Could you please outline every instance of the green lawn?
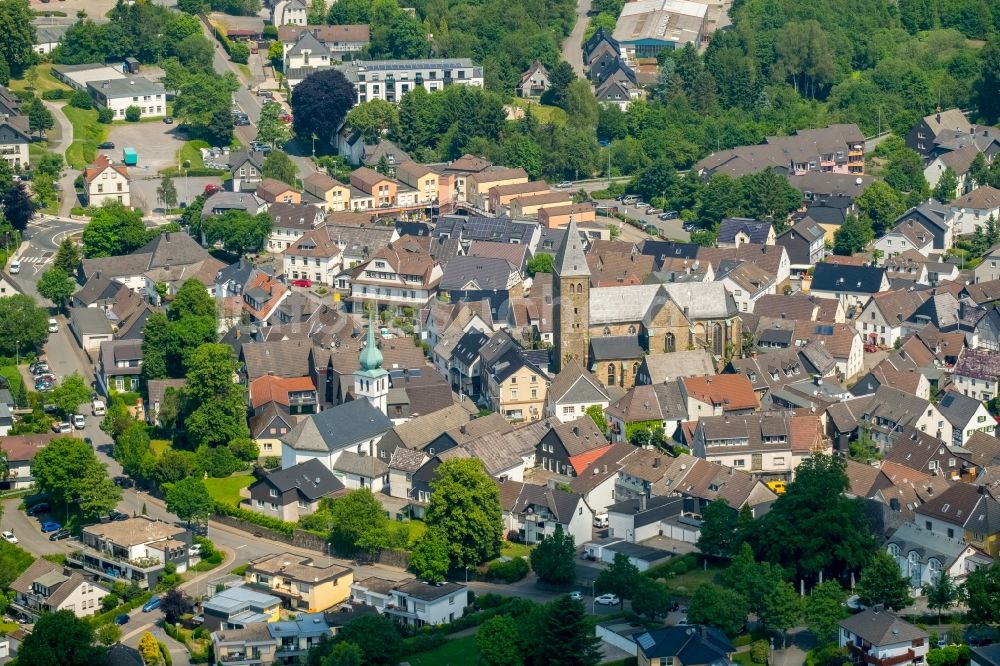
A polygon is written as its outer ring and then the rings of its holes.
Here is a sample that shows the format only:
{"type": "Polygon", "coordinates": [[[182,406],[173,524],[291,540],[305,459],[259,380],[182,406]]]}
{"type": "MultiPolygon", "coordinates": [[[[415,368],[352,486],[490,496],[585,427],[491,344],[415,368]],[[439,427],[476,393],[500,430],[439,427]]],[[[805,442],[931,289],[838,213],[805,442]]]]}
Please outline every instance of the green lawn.
{"type": "Polygon", "coordinates": [[[66,116],[73,126],[74,141],[66,151],[66,162],[75,169],[82,170],[94,159],[97,149],[97,145],[105,140],[108,132],[108,126],[97,122],[97,111],[93,109],[80,109],[67,104],[62,107],[62,111],[66,116]]]}
{"type": "MultiPolygon", "coordinates": [[[[38,95],[49,90],[61,90],[71,93],[72,91],[69,87],[54,78],[51,74],[52,64],[48,63],[36,65],[37,79],[35,83],[34,90],[38,95]]],[[[10,90],[25,90],[29,88],[29,84],[27,80],[23,79],[10,80],[10,90]]]]}
{"type": "Polygon", "coordinates": [[[734,654],[733,660],[742,666],[762,666],[755,662],[751,659],[750,652],[742,652],[734,654]]]}
{"type": "Polygon", "coordinates": [[[719,572],[717,568],[710,568],[706,571],[700,567],[681,575],[665,579],[665,585],[672,593],[685,596],[691,596],[697,588],[705,584],[714,583],[719,572]]]}
{"type": "Polygon", "coordinates": [[[170,441],[162,439],[154,439],[150,441],[150,452],[157,458],[161,457],[166,450],[170,447],[170,441]]]}
{"type": "Polygon", "coordinates": [[[205,480],[205,484],[212,499],[216,501],[234,506],[238,505],[240,501],[240,490],[249,486],[254,480],[253,476],[247,475],[222,478],[210,478],[205,480]]]}
{"type": "Polygon", "coordinates": [[[567,118],[566,112],[562,109],[558,107],[545,105],[540,104],[537,100],[529,100],[519,98],[512,100],[512,105],[524,108],[529,108],[534,115],[541,123],[545,124],[564,125],[567,118]]]}
{"type": "Polygon", "coordinates": [[[201,151],[202,148],[210,148],[208,142],[198,139],[186,141],[178,152],[178,162],[182,164],[185,160],[190,162],[190,168],[195,169],[200,169],[204,168],[204,163],[201,151]]]}
{"type": "Polygon", "coordinates": [[[525,544],[516,543],[505,541],[502,546],[500,555],[512,558],[519,557],[528,557],[533,549],[525,544]]]}
{"type": "Polygon", "coordinates": [[[475,634],[451,640],[431,651],[405,656],[401,661],[409,662],[413,666],[462,666],[476,663],[478,659],[478,650],[475,643],[475,634]]]}

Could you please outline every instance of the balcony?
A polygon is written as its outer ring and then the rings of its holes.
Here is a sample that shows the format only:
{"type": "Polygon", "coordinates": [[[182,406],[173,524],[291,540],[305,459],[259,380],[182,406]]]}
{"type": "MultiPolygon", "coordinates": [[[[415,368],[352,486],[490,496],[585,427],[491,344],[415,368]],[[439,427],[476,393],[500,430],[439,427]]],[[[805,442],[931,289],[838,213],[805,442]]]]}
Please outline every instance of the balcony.
{"type": "Polygon", "coordinates": [[[913,649],[909,649],[904,653],[894,656],[880,659],[870,654],[864,649],[849,641],[847,648],[853,663],[857,666],[864,664],[869,664],[873,666],[896,666],[911,663],[916,658],[916,654],[913,649]]]}

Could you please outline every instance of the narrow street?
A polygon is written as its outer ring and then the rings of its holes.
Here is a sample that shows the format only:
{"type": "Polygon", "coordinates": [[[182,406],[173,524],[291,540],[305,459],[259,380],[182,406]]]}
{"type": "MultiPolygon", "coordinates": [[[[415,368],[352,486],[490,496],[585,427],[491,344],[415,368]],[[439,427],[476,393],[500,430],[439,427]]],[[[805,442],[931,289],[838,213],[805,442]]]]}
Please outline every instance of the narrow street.
{"type": "MultiPolygon", "coordinates": [[[[50,112],[59,128],[59,137],[57,141],[50,143],[48,150],[61,156],[65,156],[65,152],[74,140],[73,126],[62,111],[63,104],[55,104],[48,101],[42,102],[50,112]]],[[[68,216],[72,207],[77,204],[75,192],[73,185],[78,172],[66,165],[59,183],[61,187],[59,215],[68,216]]]]}
{"type": "Polygon", "coordinates": [[[591,7],[592,0],[577,0],[576,15],[576,20],[573,30],[563,43],[562,52],[562,59],[569,63],[578,77],[585,77],[583,65],[583,54],[582,50],[583,38],[588,21],[587,14],[591,7]]]}

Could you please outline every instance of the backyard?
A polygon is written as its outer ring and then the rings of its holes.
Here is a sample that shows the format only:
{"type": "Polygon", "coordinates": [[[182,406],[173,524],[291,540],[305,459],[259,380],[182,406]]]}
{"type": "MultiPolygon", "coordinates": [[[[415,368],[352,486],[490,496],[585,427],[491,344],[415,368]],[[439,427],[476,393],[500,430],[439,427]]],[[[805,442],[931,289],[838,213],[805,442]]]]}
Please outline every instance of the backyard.
{"type": "Polygon", "coordinates": [[[209,493],[213,500],[231,506],[238,506],[240,501],[240,491],[248,486],[254,481],[254,477],[250,475],[240,475],[221,478],[211,478],[205,479],[205,484],[209,493]]]}
{"type": "Polygon", "coordinates": [[[478,660],[478,651],[475,641],[475,635],[469,635],[449,640],[434,650],[405,656],[401,661],[407,662],[413,666],[458,666],[464,664],[475,664],[478,660]]]}
{"type": "Polygon", "coordinates": [[[32,88],[36,94],[40,95],[45,92],[53,90],[61,90],[67,93],[72,93],[71,89],[66,85],[54,78],[51,73],[52,63],[43,63],[35,67],[36,78],[33,83],[29,82],[27,78],[17,79],[11,79],[9,88],[13,91],[25,90],[32,88]]]}
{"type": "Polygon", "coordinates": [[[82,109],[65,104],[61,110],[73,126],[73,141],[66,152],[66,161],[73,169],[82,170],[96,157],[97,145],[105,140],[108,132],[108,126],[100,124],[97,119],[98,115],[97,111],[93,109],[82,109]]]}

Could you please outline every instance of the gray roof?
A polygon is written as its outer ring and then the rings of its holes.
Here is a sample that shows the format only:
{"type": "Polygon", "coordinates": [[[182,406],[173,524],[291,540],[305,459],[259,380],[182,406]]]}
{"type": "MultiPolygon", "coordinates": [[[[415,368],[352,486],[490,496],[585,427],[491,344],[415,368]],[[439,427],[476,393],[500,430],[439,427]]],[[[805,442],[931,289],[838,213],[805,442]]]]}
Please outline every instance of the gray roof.
{"type": "Polygon", "coordinates": [[[109,99],[159,94],[165,96],[165,89],[162,83],[152,81],[142,77],[125,77],[127,78],[98,81],[91,81],[87,83],[87,87],[91,94],[97,93],[109,99]]]}
{"type": "Polygon", "coordinates": [[[392,588],[413,598],[425,601],[432,601],[449,595],[456,592],[463,592],[467,589],[464,585],[449,582],[436,584],[430,584],[422,581],[411,580],[401,582],[392,588]]]}
{"type": "Polygon", "coordinates": [[[338,491],[344,489],[344,485],[317,458],[313,458],[285,469],[276,469],[267,473],[258,483],[267,483],[283,493],[295,489],[309,501],[314,501],[338,491]]]}
{"type": "Polygon", "coordinates": [[[954,369],[954,375],[986,380],[996,382],[1000,376],[1000,353],[994,352],[984,349],[965,348],[961,352],[954,369]]]}
{"type": "Polygon", "coordinates": [[[506,291],[512,275],[518,273],[518,268],[505,259],[473,256],[456,256],[448,261],[445,266],[443,275],[438,286],[439,290],[485,290],[506,291]]]}
{"type": "Polygon", "coordinates": [[[955,391],[947,391],[940,400],[938,404],[938,409],[947,420],[954,426],[962,428],[969,424],[977,410],[982,406],[982,402],[974,398],[963,395],[955,391]]]}
{"type": "Polygon", "coordinates": [[[286,58],[291,55],[299,55],[307,51],[313,54],[325,54],[330,57],[330,50],[316,36],[311,30],[304,30],[299,36],[297,40],[294,44],[285,54],[286,58]]]}
{"type": "Polygon", "coordinates": [[[202,218],[206,218],[218,211],[222,212],[230,210],[243,210],[255,215],[266,208],[266,202],[252,192],[239,192],[217,191],[206,199],[203,205],[202,218]]]}
{"type": "Polygon", "coordinates": [[[586,403],[593,404],[610,401],[610,397],[605,387],[590,373],[583,366],[579,361],[574,359],[567,363],[560,373],[554,377],[548,389],[547,395],[554,403],[586,403]]]}
{"type": "Polygon", "coordinates": [[[526,512],[531,507],[546,507],[560,524],[569,525],[582,499],[580,494],[538,485],[522,483],[508,480],[501,483],[500,491],[502,510],[517,514],[526,512]]]}
{"type": "Polygon", "coordinates": [[[868,609],[842,620],[839,625],[851,633],[876,646],[881,646],[916,640],[925,640],[929,637],[926,632],[911,624],[900,619],[888,611],[877,611],[868,609]]]}
{"type": "Polygon", "coordinates": [[[366,399],[358,399],[334,407],[312,415],[295,426],[282,440],[287,445],[296,450],[304,450],[334,452],[363,440],[370,439],[380,435],[392,428],[392,423],[383,412],[375,408],[366,399]]]}
{"type": "Polygon", "coordinates": [[[70,308],[70,319],[73,329],[81,335],[93,335],[112,334],[113,332],[111,325],[104,310],[100,308],[82,308],[70,308]]]}
{"type": "Polygon", "coordinates": [[[87,280],[83,287],[73,294],[73,300],[88,306],[101,300],[106,300],[114,298],[121,289],[128,289],[124,285],[114,280],[110,277],[98,271],[87,280]]]}
{"type": "Polygon", "coordinates": [[[736,314],[737,310],[735,303],[732,297],[726,290],[724,285],[719,282],[700,282],[698,283],[669,283],[660,285],[686,314],[690,319],[723,318],[736,314]]]}
{"type": "Polygon", "coordinates": [[[566,240],[562,245],[555,257],[554,266],[555,275],[559,278],[572,277],[585,277],[589,278],[591,274],[584,251],[584,245],[576,225],[575,220],[571,217],[566,234],[566,240]]]}
{"type": "Polygon", "coordinates": [[[669,379],[674,379],[682,377],[708,375],[715,373],[715,367],[709,352],[703,348],[694,350],[684,350],[667,353],[656,353],[645,356],[644,365],[648,373],[651,384],[659,384],[669,379]]]}
{"type": "Polygon", "coordinates": [[[343,451],[338,457],[333,466],[333,470],[347,474],[351,474],[372,479],[382,477],[388,473],[389,466],[378,458],[373,456],[360,455],[352,451],[343,451]]]}
{"type": "Polygon", "coordinates": [[[894,544],[899,548],[901,557],[909,557],[910,553],[916,552],[920,558],[920,562],[925,564],[931,559],[937,559],[944,569],[948,569],[959,555],[968,547],[968,543],[955,539],[951,539],[943,535],[923,529],[912,522],[907,522],[898,528],[887,540],[887,544],[894,544]]]}
{"type": "Polygon", "coordinates": [[[322,209],[306,204],[299,204],[279,202],[270,205],[267,212],[273,218],[273,228],[295,229],[305,231],[312,229],[320,223],[325,215],[322,209]]]}
{"type": "Polygon", "coordinates": [[[644,354],[636,335],[631,336],[618,336],[592,337],[590,341],[591,356],[595,362],[625,359],[640,359],[644,354]]]}
{"type": "Polygon", "coordinates": [[[720,222],[718,236],[718,243],[733,243],[737,234],[742,231],[750,238],[749,242],[757,244],[763,244],[767,241],[769,233],[772,227],[771,223],[748,218],[725,218],[720,222]]]}
{"type": "Polygon", "coordinates": [[[409,449],[401,446],[394,450],[389,463],[389,468],[412,473],[417,471],[427,462],[428,458],[422,451],[409,449]]]}

